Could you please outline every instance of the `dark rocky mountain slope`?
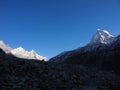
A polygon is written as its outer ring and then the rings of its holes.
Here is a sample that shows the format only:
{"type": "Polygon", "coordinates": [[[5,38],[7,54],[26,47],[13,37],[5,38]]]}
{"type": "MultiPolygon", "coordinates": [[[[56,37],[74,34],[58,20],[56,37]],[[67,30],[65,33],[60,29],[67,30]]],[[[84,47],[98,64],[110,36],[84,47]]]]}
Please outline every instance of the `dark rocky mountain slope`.
{"type": "Polygon", "coordinates": [[[20,59],[10,55],[6,55],[0,48],[0,89],[3,90],[119,90],[120,88],[120,75],[115,73],[114,71],[108,71],[100,70],[96,68],[90,68],[86,67],[83,65],[69,63],[65,63],[61,64],[41,61],[36,60],[32,60],[20,59]]]}
{"type": "MultiPolygon", "coordinates": [[[[119,72],[120,66],[120,36],[119,36],[115,38],[115,41],[108,45],[100,44],[102,45],[97,46],[97,48],[92,49],[88,51],[85,51],[85,50],[88,46],[86,46],[82,48],[76,50],[70,51],[67,52],[62,55],[62,53],[58,58],[58,56],[51,59],[50,62],[54,62],[54,58],[56,63],[69,63],[83,65],[89,67],[93,67],[97,68],[101,69],[99,68],[106,70],[104,69],[111,70],[115,71],[115,72],[120,74],[120,70],[119,72]],[[58,62],[57,61],[58,59],[58,62]]],[[[89,48],[92,48],[92,45],[91,47],[89,46],[89,48]]]]}
{"type": "MultiPolygon", "coordinates": [[[[120,36],[118,36],[111,42],[113,43],[105,42],[107,41],[98,44],[90,44],[78,49],[66,52],[63,53],[55,57],[48,61],[49,62],[36,60],[21,59],[9,54],[6,54],[1,48],[0,51],[0,90],[120,90],[120,36]],[[105,44],[108,43],[110,44],[105,44]]],[[[107,35],[105,40],[109,40],[112,38],[113,40],[113,37],[107,33],[102,32],[103,35],[107,35]]],[[[102,36],[98,35],[97,39],[98,41],[100,36],[100,41],[101,42],[101,40],[104,40],[103,36],[101,37],[102,36]]]]}

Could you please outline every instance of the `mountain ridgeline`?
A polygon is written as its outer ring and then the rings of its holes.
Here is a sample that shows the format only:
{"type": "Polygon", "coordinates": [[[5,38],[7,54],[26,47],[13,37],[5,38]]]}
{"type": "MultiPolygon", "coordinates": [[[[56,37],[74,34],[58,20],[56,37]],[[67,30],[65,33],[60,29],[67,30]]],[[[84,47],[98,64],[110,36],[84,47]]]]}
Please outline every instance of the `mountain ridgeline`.
{"type": "Polygon", "coordinates": [[[2,41],[0,41],[0,48],[3,49],[4,52],[8,54],[11,54],[19,58],[28,59],[34,59],[41,60],[45,60],[48,58],[38,55],[34,50],[28,51],[27,52],[24,48],[20,47],[13,49],[7,45],[2,41]]]}
{"type": "Polygon", "coordinates": [[[116,37],[115,37],[105,30],[97,30],[97,31],[93,36],[90,42],[86,46],[62,53],[50,59],[49,61],[35,60],[37,55],[33,50],[30,52],[26,51],[21,47],[20,47],[16,49],[12,49],[4,44],[3,42],[0,42],[0,48],[1,46],[0,53],[0,89],[3,90],[120,90],[120,35],[116,37]],[[35,56],[35,59],[30,59],[34,56],[35,56]]]}
{"type": "Polygon", "coordinates": [[[50,62],[63,63],[72,63],[86,66],[91,67],[108,69],[113,70],[113,69],[119,73],[120,73],[119,68],[120,70],[120,35],[116,37],[114,37],[108,32],[104,30],[98,30],[95,35],[93,35],[92,39],[86,46],[70,51],[64,52],[57,56],[50,59],[50,62]]]}

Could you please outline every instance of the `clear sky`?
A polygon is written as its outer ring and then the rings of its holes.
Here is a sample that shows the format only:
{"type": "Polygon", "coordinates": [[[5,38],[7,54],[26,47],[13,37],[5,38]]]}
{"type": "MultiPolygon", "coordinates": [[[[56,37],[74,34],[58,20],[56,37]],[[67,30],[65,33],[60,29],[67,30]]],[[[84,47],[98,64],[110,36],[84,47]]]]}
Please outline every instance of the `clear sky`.
{"type": "Polygon", "coordinates": [[[0,39],[2,40],[10,46],[14,48],[21,46],[27,50],[29,50],[33,49],[41,55],[45,56],[49,58],[58,54],[64,51],[70,50],[83,46],[89,42],[91,38],[91,36],[95,33],[97,28],[105,29],[109,31],[111,33],[116,36],[116,35],[120,34],[120,0],[0,0],[0,39]]]}

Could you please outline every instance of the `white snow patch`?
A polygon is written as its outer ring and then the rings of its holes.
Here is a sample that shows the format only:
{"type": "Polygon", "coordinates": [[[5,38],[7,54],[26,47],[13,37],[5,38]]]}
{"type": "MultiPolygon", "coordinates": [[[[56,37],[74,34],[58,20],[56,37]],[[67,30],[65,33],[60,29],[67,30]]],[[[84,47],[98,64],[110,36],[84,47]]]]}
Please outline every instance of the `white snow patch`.
{"type": "Polygon", "coordinates": [[[7,45],[2,41],[0,41],[0,48],[4,50],[2,51],[6,51],[4,52],[8,54],[10,53],[17,57],[27,59],[32,59],[43,60],[47,60],[47,58],[39,55],[33,50],[29,51],[26,51],[24,48],[20,47],[13,49],[7,45]]]}

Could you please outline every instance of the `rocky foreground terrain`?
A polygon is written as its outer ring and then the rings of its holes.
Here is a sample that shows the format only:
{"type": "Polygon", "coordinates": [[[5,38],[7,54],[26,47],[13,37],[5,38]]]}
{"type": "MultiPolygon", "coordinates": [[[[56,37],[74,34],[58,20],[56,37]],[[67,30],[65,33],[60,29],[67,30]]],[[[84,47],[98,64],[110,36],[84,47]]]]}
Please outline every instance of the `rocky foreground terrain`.
{"type": "Polygon", "coordinates": [[[91,68],[83,66],[78,64],[66,63],[61,64],[52,62],[48,62],[35,60],[29,60],[17,58],[11,55],[6,55],[2,49],[0,49],[0,89],[3,90],[120,90],[120,74],[116,73],[113,71],[102,70],[95,68],[91,68]]]}
{"type": "Polygon", "coordinates": [[[93,37],[91,43],[81,48],[76,49],[71,51],[64,52],[52,58],[48,61],[28,59],[24,59],[13,56],[13,54],[8,53],[6,54],[1,48],[0,51],[0,90],[120,90],[120,36],[114,37],[111,35],[106,31],[104,31],[98,30],[94,36],[93,37]]]}

